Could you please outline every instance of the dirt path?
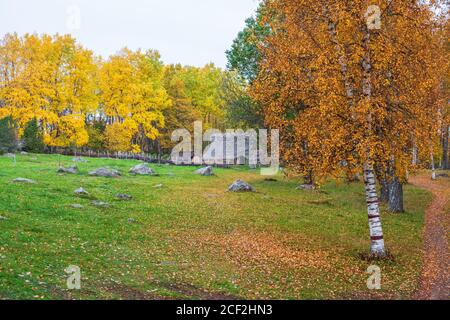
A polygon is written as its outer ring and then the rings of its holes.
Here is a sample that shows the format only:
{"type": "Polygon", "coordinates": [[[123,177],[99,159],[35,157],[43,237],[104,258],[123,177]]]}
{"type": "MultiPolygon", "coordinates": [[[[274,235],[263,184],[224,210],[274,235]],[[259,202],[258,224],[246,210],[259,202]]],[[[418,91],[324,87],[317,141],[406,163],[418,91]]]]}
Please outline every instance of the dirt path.
{"type": "Polygon", "coordinates": [[[424,243],[424,263],[419,286],[418,292],[414,295],[414,299],[429,300],[443,299],[448,300],[450,297],[450,266],[449,243],[447,238],[450,224],[450,212],[446,211],[449,207],[450,195],[450,180],[447,178],[442,178],[436,181],[432,181],[430,176],[426,175],[420,175],[409,179],[412,184],[428,190],[433,193],[433,198],[432,202],[426,211],[425,218],[424,243]]]}

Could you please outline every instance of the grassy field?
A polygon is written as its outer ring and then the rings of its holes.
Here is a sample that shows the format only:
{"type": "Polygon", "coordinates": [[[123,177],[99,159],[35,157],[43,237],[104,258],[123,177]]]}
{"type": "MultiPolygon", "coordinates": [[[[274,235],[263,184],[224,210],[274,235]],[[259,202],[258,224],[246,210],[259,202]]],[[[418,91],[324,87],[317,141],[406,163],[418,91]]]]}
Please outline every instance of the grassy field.
{"type": "Polygon", "coordinates": [[[81,173],[74,175],[61,175],[56,173],[59,157],[64,165],[72,165],[72,158],[46,155],[18,155],[15,167],[12,158],[0,157],[0,215],[8,219],[0,220],[0,299],[92,299],[237,298],[312,299],[321,298],[408,298],[416,287],[422,259],[422,230],[424,209],[431,199],[430,193],[406,185],[405,194],[406,213],[398,215],[382,212],[387,249],[395,256],[393,261],[376,262],[382,268],[382,291],[369,291],[366,286],[366,270],[370,263],[359,256],[368,251],[368,227],[363,185],[329,182],[319,191],[294,190],[299,181],[276,177],[277,181],[268,181],[256,171],[245,168],[217,169],[214,177],[203,177],[192,174],[194,167],[151,166],[160,176],[151,177],[131,176],[128,171],[137,161],[106,159],[89,159],[89,163],[77,163],[81,173]],[[70,265],[80,266],[82,275],[81,290],[67,290],[65,269],[70,265]],[[238,194],[226,192],[228,185],[238,178],[244,179],[257,189],[257,193],[238,194]],[[86,172],[102,166],[119,169],[124,175],[119,178],[89,177],[86,172]],[[11,181],[18,177],[34,179],[38,184],[18,184],[11,181]],[[80,186],[90,193],[90,198],[79,198],[73,192],[80,186]],[[111,208],[98,208],[91,205],[93,199],[109,202],[111,208]],[[132,201],[114,200],[117,193],[125,193],[134,196],[132,201]],[[70,204],[82,204],[84,209],[73,209],[70,204]],[[163,188],[154,188],[161,183],[163,188]]]}

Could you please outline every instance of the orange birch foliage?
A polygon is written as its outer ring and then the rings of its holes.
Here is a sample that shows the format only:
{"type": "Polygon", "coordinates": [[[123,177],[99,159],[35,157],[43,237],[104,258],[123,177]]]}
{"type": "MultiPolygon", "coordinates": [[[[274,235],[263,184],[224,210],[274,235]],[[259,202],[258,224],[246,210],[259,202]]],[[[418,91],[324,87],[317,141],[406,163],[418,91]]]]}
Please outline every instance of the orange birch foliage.
{"type": "MultiPolygon", "coordinates": [[[[390,162],[394,157],[398,176],[404,176],[411,161],[411,147],[412,135],[419,137],[430,132],[430,128],[436,129],[435,123],[438,104],[433,92],[438,89],[440,60],[437,54],[432,12],[428,6],[414,1],[349,1],[273,0],[266,3],[269,13],[265,22],[270,24],[273,31],[260,48],[262,54],[261,71],[252,88],[252,96],[265,105],[266,124],[282,129],[283,152],[284,160],[294,172],[305,174],[312,168],[316,175],[324,177],[330,174],[339,175],[345,170],[361,171],[362,165],[369,159],[382,165],[390,162]],[[368,30],[365,14],[369,6],[375,4],[381,8],[381,29],[368,30]],[[366,79],[370,81],[371,93],[368,99],[364,88],[366,79]],[[370,74],[365,74],[364,63],[370,64],[370,74]]],[[[417,139],[422,143],[425,139],[417,139]]]]}

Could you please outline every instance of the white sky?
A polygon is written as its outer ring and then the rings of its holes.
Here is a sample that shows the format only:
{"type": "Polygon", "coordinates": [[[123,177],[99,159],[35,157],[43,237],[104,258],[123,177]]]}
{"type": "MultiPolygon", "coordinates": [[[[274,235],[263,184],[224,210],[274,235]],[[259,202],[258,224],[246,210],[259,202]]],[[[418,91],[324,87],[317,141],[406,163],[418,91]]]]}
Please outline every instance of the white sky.
{"type": "Polygon", "coordinates": [[[71,34],[86,47],[105,57],[116,52],[126,45],[131,49],[155,49],[160,52],[165,63],[178,63],[199,66],[212,62],[221,67],[225,67],[226,63],[225,51],[231,46],[232,41],[245,24],[245,19],[254,14],[259,0],[0,0],[0,37],[9,32],[16,32],[21,35],[25,33],[71,34]]]}

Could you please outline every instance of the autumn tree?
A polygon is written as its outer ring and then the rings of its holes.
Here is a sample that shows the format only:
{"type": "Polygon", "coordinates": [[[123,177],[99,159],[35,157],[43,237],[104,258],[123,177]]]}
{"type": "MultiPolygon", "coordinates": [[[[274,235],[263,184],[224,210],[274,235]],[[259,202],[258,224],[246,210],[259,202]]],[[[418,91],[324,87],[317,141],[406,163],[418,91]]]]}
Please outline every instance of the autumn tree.
{"type": "Polygon", "coordinates": [[[111,56],[109,60],[103,63],[100,72],[99,81],[101,92],[102,113],[106,116],[108,126],[106,130],[107,145],[118,151],[130,151],[139,152],[144,149],[149,139],[154,140],[160,135],[159,129],[165,126],[163,110],[171,104],[169,97],[163,85],[164,70],[159,53],[152,51],[143,52],[139,50],[135,52],[125,48],[119,54],[111,56]],[[114,146],[114,140],[119,143],[114,146]]]}
{"type": "Polygon", "coordinates": [[[185,68],[180,65],[170,65],[165,67],[164,78],[164,86],[172,102],[171,106],[163,110],[163,113],[166,125],[161,131],[161,135],[157,141],[158,154],[161,155],[162,150],[169,150],[173,148],[175,144],[171,139],[172,132],[178,129],[185,129],[192,131],[194,121],[202,120],[202,116],[200,110],[193,105],[192,100],[188,95],[186,85],[183,79],[185,68]]]}
{"type": "Polygon", "coordinates": [[[186,96],[190,99],[193,106],[197,112],[199,112],[204,123],[205,128],[211,127],[216,128],[220,127],[224,122],[225,115],[224,102],[220,93],[220,90],[224,74],[222,70],[214,66],[214,64],[209,64],[201,68],[189,66],[185,67],[182,75],[182,79],[184,83],[186,96]]]}
{"type": "Polygon", "coordinates": [[[88,137],[85,127],[85,115],[96,107],[96,96],[95,77],[96,67],[92,52],[83,48],[70,36],[26,35],[19,37],[15,34],[7,34],[1,42],[0,49],[0,75],[1,79],[0,94],[2,101],[0,116],[10,115],[17,121],[20,137],[25,127],[31,119],[36,119],[41,125],[44,140],[47,145],[59,147],[66,147],[70,145],[81,146],[88,142],[88,137]]]}
{"type": "Polygon", "coordinates": [[[372,254],[386,255],[376,185],[375,167],[385,172],[388,163],[396,176],[403,179],[410,164],[410,154],[411,132],[427,130],[418,123],[431,123],[430,114],[435,114],[435,104],[429,105],[424,103],[429,93],[436,85],[433,64],[433,34],[432,13],[428,5],[417,1],[355,1],[269,0],[265,3],[271,15],[263,21],[270,24],[272,32],[259,47],[261,53],[260,72],[252,87],[252,96],[264,105],[266,123],[272,127],[280,128],[284,160],[292,171],[306,174],[312,167],[316,176],[323,177],[330,175],[340,176],[343,171],[363,171],[365,184],[372,254]]]}

